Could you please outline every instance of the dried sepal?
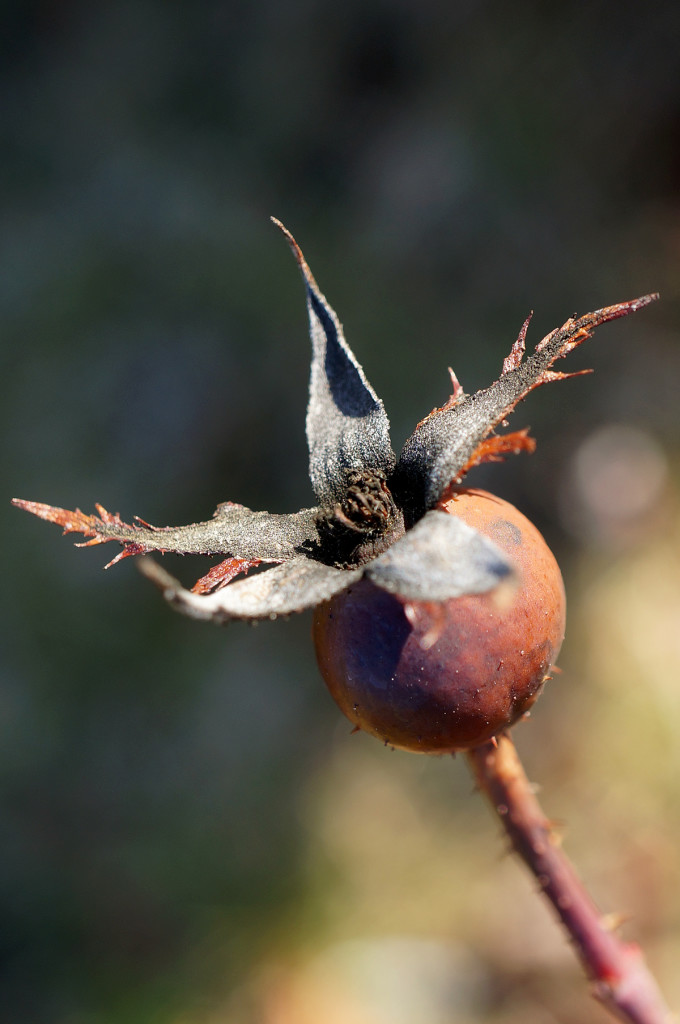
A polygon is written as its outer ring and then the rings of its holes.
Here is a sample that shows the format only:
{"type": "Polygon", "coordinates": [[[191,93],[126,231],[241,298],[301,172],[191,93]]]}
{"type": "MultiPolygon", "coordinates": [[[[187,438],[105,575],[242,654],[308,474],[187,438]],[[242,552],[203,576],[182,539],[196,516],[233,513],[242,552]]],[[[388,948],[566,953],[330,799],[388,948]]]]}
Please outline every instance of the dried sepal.
{"type": "MultiPolygon", "coordinates": [[[[150,549],[136,535],[142,528],[124,523],[117,513],[110,513],[100,504],[96,502],[97,515],[83,513],[80,509],[70,510],[24,499],[12,499],[12,504],[45,520],[61,526],[64,534],[79,533],[90,539],[75,546],[87,547],[116,540],[123,544],[123,550],[104,567],[107,569],[125,558],[146,552],[150,549]]],[[[145,524],[149,531],[156,532],[156,528],[145,524]]]]}
{"type": "Polygon", "coordinates": [[[306,288],[312,351],[312,357],[306,427],[309,455],[309,472],[314,492],[322,505],[327,506],[342,499],[347,476],[352,471],[381,471],[387,475],[393,470],[396,460],[390,441],[389,422],[382,403],[369,383],[362,368],[345,340],[341,324],[335,312],[320,291],[299,247],[290,232],[277,220],[272,218],[287,239],[302,272],[306,288]]]}
{"type": "Polygon", "coordinates": [[[261,564],[261,559],[243,559],[231,557],[210,568],[208,573],[201,577],[190,590],[195,594],[207,594],[223,588],[238,576],[247,574],[250,570],[261,564]]]}
{"type": "Polygon", "coordinates": [[[105,527],[113,525],[132,531],[137,528],[123,523],[118,514],[109,513],[99,502],[95,504],[98,515],[85,514],[78,507],[74,510],[69,510],[47,504],[24,499],[14,498],[12,504],[47,521],[62,526],[64,534],[78,533],[94,539],[89,543],[99,544],[114,538],[102,536],[102,531],[105,527]]]}
{"type": "Polygon", "coordinates": [[[89,538],[85,546],[115,541],[123,545],[124,549],[119,558],[150,551],[181,554],[231,555],[239,559],[280,562],[318,546],[317,509],[308,509],[292,514],[277,514],[255,511],[231,502],[220,504],[211,520],[179,527],[158,527],[148,524],[136,517],[141,525],[125,523],[117,514],[110,513],[100,505],[96,505],[98,515],[87,515],[79,509],[72,511],[22,499],[13,499],[13,504],[41,518],[62,526],[65,533],[80,533],[89,538]]]}
{"type": "Polygon", "coordinates": [[[184,589],[178,581],[156,562],[149,558],[141,559],[138,565],[143,574],[161,590],[166,600],[177,610],[190,617],[221,623],[234,619],[251,621],[261,619],[274,619],[280,616],[304,611],[327,600],[361,578],[362,569],[342,570],[302,557],[298,557],[244,580],[237,581],[211,594],[201,595],[184,589]]]}
{"type": "Polygon", "coordinates": [[[312,346],[307,432],[311,481],[321,506],[286,515],[257,512],[231,502],[220,504],[211,520],[178,527],[156,527],[137,516],[131,525],[99,504],[92,515],[16,498],[15,505],[84,538],[83,547],[117,540],[123,549],[109,564],[148,552],[219,555],[223,558],[188,591],[154,563],[144,562],[146,574],[162,586],[170,600],[188,614],[217,620],[266,618],[301,610],[329,599],[365,573],[375,584],[411,603],[420,600],[425,608],[453,597],[493,590],[512,574],[509,566],[495,546],[452,516],[433,510],[450,485],[478,463],[497,460],[511,452],[534,450],[526,429],[498,437],[493,430],[535,386],[576,375],[553,370],[553,363],[579,345],[600,324],[643,307],[657,297],[652,295],[573,318],[542,340],[531,357],[525,359],[525,341],[530,317],[524,323],[494,386],[467,396],[451,369],[451,396],[419,423],[404,447],[396,468],[385,410],[345,340],[339,319],[320,291],[293,236],[276,220],[289,242],[305,280],[312,346]],[[263,563],[277,564],[275,569],[233,582],[263,563]]]}
{"type": "MultiPolygon", "coordinates": [[[[466,464],[461,470],[454,484],[460,483],[464,475],[476,466],[488,462],[501,462],[506,455],[516,455],[522,452],[530,454],[536,450],[536,440],[529,435],[529,427],[521,430],[502,435],[492,434],[482,440],[466,464]]],[[[439,501],[443,500],[447,492],[445,491],[439,501]]]]}
{"type": "Polygon", "coordinates": [[[436,411],[419,424],[404,446],[397,465],[396,479],[399,496],[415,518],[435,505],[450,482],[460,476],[483,440],[515,407],[534,387],[565,377],[550,369],[556,360],[566,355],[588,338],[597,326],[636,311],[658,298],[656,293],[600,309],[578,318],[571,318],[541,341],[533,354],[526,359],[522,359],[526,323],[505,362],[502,375],[491,387],[460,399],[453,406],[436,411]]]}
{"type": "Polygon", "coordinates": [[[469,594],[485,593],[512,579],[513,569],[499,548],[480,533],[456,517],[439,510],[429,512],[408,532],[367,566],[366,575],[374,584],[408,601],[439,602],[469,594]]]}

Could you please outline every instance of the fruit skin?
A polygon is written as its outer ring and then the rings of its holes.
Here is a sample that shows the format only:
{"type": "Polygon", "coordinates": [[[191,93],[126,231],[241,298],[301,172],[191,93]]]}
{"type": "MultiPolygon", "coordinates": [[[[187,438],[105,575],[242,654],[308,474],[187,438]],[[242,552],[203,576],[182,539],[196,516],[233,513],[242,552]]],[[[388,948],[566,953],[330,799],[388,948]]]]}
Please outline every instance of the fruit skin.
{"type": "Polygon", "coordinates": [[[444,753],[476,746],[501,732],[522,717],[535,700],[559,652],[564,635],[566,602],[560,569],[540,532],[513,505],[485,491],[459,488],[438,505],[494,541],[514,563],[520,582],[510,593],[503,587],[493,593],[465,596],[436,605],[408,604],[364,579],[316,609],[313,628],[318,664],[333,698],[352,723],[395,747],[423,753],[444,753]]]}

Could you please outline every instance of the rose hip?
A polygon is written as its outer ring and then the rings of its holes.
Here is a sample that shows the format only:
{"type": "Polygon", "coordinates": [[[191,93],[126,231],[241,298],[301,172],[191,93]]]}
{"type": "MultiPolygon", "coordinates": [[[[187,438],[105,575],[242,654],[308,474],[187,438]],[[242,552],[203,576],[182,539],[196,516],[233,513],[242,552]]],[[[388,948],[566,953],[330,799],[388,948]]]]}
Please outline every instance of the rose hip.
{"type": "Polygon", "coordinates": [[[463,596],[438,605],[408,603],[363,579],[318,608],[314,620],[314,637],[319,667],[331,693],[341,710],[357,726],[396,747],[424,753],[443,753],[479,745],[512,725],[532,706],[559,652],[565,628],[565,596],[560,570],[541,533],[513,505],[486,492],[462,488],[449,493],[439,506],[490,538],[512,560],[517,580],[490,593],[463,596]]]}

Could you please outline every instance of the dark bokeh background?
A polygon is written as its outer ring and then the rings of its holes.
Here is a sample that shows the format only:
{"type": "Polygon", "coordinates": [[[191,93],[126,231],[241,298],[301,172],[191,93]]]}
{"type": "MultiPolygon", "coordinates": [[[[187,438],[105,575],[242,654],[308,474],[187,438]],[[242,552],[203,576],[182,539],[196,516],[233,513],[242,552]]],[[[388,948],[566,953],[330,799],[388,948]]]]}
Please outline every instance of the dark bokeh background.
{"type": "MultiPolygon", "coordinates": [[[[128,562],[102,576],[107,548],[77,553],[50,528],[7,507],[14,495],[90,510],[94,502],[162,524],[206,518],[222,499],[282,512],[310,504],[303,424],[308,353],[302,285],[285,245],[267,220],[274,213],[293,229],[391,417],[397,448],[424,413],[447,397],[450,363],[469,392],[492,381],[530,307],[534,342],[569,315],[659,289],[663,304],[601,330],[570,362],[597,374],[535,393],[513,420],[539,436],[537,455],[477,473],[472,482],[493,487],[536,519],[563,562],[571,609],[563,668],[517,739],[549,813],[568,822],[567,846],[603,908],[633,915],[625,933],[642,941],[671,1001],[680,1006],[680,752],[680,520],[678,494],[680,359],[680,17],[676,4],[292,1],[283,3],[7,2],[0,25],[3,381],[4,663],[0,701],[0,1001],[6,1022],[240,1024],[476,1024],[571,1024],[605,1019],[589,998],[570,951],[516,863],[502,857],[497,831],[461,763],[391,752],[349,730],[318,681],[307,618],[218,631],[171,614],[128,562]]],[[[205,568],[188,561],[178,567],[188,583],[205,568]]]]}

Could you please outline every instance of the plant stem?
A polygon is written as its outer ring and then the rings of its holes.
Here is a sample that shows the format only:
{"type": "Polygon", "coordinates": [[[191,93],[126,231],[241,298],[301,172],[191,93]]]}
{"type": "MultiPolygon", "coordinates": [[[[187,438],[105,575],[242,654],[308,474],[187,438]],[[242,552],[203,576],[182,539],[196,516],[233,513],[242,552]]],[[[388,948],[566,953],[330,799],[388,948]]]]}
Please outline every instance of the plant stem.
{"type": "Polygon", "coordinates": [[[627,1024],[670,1024],[673,1019],[637,944],[622,941],[608,926],[562,850],[550,823],[543,813],[525,773],[512,740],[506,734],[468,751],[467,756],[478,785],[488,798],[499,817],[516,851],[536,878],[542,891],[552,904],[575,946],[587,974],[593,983],[593,994],[616,1017],[627,1024]]]}

